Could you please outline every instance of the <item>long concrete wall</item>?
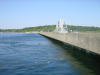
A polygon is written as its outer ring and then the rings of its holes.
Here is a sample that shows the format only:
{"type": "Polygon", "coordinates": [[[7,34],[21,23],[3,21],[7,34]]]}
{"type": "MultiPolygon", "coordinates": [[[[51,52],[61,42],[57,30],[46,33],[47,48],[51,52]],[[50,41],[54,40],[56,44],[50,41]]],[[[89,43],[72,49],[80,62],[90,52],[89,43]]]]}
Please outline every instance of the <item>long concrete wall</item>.
{"type": "Polygon", "coordinates": [[[76,46],[90,51],[95,53],[100,54],[100,33],[60,33],[46,32],[40,32],[42,33],[38,33],[44,35],[57,40],[70,44],[76,46]]]}

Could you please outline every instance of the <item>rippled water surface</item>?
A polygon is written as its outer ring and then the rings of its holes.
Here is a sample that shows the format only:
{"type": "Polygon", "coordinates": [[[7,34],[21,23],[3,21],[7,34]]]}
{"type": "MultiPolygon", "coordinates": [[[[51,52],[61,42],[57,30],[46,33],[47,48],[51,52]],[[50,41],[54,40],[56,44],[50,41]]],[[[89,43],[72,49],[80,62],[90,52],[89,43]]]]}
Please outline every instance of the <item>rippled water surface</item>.
{"type": "Polygon", "coordinates": [[[83,54],[77,52],[64,45],[57,42],[58,41],[53,41],[45,37],[35,33],[4,33],[0,33],[0,75],[100,75],[100,63],[88,57],[83,54]]]}

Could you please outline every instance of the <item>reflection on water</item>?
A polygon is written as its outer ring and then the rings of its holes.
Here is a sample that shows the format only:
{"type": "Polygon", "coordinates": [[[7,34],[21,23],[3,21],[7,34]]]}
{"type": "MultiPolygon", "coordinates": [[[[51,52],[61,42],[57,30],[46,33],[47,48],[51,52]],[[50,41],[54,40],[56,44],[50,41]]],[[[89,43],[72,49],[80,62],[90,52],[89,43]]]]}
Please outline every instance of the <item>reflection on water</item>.
{"type": "Polygon", "coordinates": [[[37,74],[50,75],[50,74],[55,75],[67,75],[65,74],[72,75],[98,75],[100,74],[99,69],[100,71],[100,67],[99,62],[98,62],[79,52],[78,52],[67,46],[65,46],[60,42],[49,39],[42,36],[38,34],[34,34],[18,33],[4,33],[0,34],[0,75],[33,75],[37,74]]]}
{"type": "Polygon", "coordinates": [[[71,66],[72,67],[76,68],[74,69],[70,69],[73,71],[80,74],[81,75],[99,75],[100,73],[100,62],[95,61],[94,59],[90,58],[87,56],[75,50],[70,47],[65,47],[67,46],[60,42],[58,44],[57,41],[47,38],[57,45],[57,47],[59,47],[63,49],[61,52],[59,52],[57,56],[53,56],[56,57],[60,57],[68,61],[68,62],[71,66]]]}

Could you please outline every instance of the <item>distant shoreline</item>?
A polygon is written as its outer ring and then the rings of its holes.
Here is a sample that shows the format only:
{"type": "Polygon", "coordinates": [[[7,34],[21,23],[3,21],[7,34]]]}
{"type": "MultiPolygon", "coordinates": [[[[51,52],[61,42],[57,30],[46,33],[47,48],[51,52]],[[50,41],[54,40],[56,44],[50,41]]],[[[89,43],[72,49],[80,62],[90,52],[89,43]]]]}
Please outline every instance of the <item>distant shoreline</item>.
{"type": "Polygon", "coordinates": [[[0,32],[1,33],[40,33],[38,32],[0,32]]]}

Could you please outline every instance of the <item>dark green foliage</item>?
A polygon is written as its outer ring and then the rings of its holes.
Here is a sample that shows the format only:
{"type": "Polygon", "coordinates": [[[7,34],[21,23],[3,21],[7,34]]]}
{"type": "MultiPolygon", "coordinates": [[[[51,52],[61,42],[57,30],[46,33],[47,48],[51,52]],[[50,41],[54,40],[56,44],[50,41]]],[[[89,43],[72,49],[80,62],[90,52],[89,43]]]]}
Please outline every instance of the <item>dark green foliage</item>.
{"type": "Polygon", "coordinates": [[[0,32],[2,32],[2,30],[0,28],[0,32]]]}
{"type": "Polygon", "coordinates": [[[70,30],[75,31],[76,30],[82,32],[100,32],[100,28],[98,27],[97,27],[89,26],[91,27],[87,26],[79,26],[67,25],[69,31],[70,30]]]}
{"type": "MultiPolygon", "coordinates": [[[[40,31],[49,32],[47,31],[52,32],[55,30],[56,25],[45,25],[43,26],[32,27],[28,27],[21,29],[4,29],[6,30],[0,29],[0,32],[27,32],[40,31]]],[[[79,26],[67,25],[68,29],[68,31],[72,30],[73,31],[78,30],[76,31],[83,32],[100,32],[100,28],[99,27],[95,27],[91,26],[92,27],[86,26],[79,26]]]]}

